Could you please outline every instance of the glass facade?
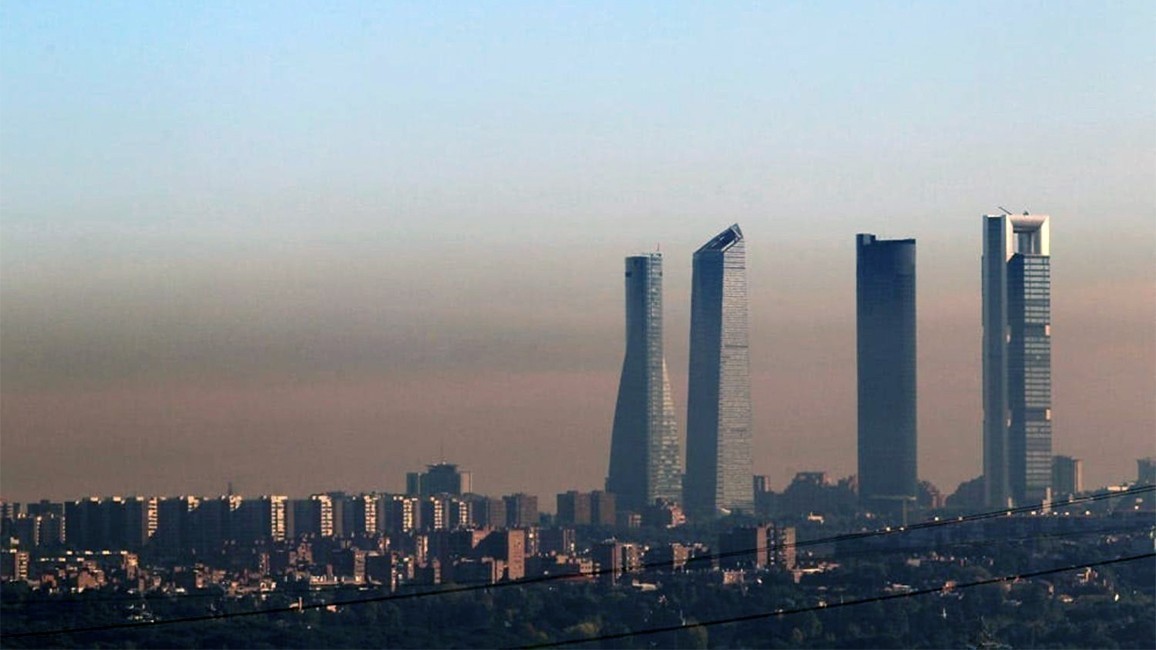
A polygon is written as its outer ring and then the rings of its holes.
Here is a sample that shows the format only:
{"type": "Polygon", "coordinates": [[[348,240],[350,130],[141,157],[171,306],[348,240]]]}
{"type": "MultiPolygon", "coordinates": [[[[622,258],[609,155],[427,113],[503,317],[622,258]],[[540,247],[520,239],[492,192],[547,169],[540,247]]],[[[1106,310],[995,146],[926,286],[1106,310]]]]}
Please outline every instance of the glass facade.
{"type": "Polygon", "coordinates": [[[1010,422],[1008,442],[1012,462],[1009,468],[1012,492],[1017,503],[1039,502],[1046,498],[1051,484],[1052,447],[1051,404],[1050,287],[1050,258],[1041,256],[1016,254],[1009,263],[1008,284],[1009,330],[1008,347],[1008,377],[1010,422]]]}
{"type": "Polygon", "coordinates": [[[904,500],[915,501],[917,488],[916,292],[916,243],[914,239],[880,240],[869,234],[857,235],[857,373],[858,407],[858,470],[860,499],[875,510],[898,509],[904,500]]]}
{"type": "Polygon", "coordinates": [[[626,352],[621,375],[612,433],[610,464],[606,486],[608,491],[615,493],[620,508],[637,512],[658,498],[678,500],[681,495],[682,470],[679,437],[663,348],[662,257],[659,252],[626,258],[626,352]]]}
{"type": "Polygon", "coordinates": [[[1045,500],[1050,494],[1052,454],[1050,304],[1050,222],[1045,215],[998,215],[984,218],[983,297],[984,351],[984,460],[985,494],[989,506],[1022,505],[1045,500]]]}
{"type": "Polygon", "coordinates": [[[687,471],[684,488],[684,503],[689,511],[700,516],[739,510],[753,512],[753,492],[751,450],[751,409],[749,379],[748,307],[745,248],[742,231],[734,224],[699,249],[694,255],[693,264],[687,430],[687,471]]]}

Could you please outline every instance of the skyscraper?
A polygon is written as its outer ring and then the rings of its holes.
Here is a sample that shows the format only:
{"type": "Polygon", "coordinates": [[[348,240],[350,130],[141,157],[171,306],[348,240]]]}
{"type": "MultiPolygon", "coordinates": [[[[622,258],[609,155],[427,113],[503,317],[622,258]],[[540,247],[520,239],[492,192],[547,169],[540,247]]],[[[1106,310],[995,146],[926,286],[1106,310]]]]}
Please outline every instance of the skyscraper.
{"type": "Polygon", "coordinates": [[[985,500],[990,507],[1025,504],[1044,500],[1050,491],[1052,452],[1050,306],[1050,263],[1049,216],[1025,214],[986,215],[983,219],[984,249],[982,263],[983,323],[984,482],[985,500]]]}
{"type": "Polygon", "coordinates": [[[637,512],[657,498],[678,499],[681,493],[681,464],[678,433],[663,347],[662,258],[660,252],[626,257],[625,285],[626,293],[626,347],[613,425],[609,472],[606,485],[608,491],[616,494],[618,508],[637,512]]]}
{"type": "Polygon", "coordinates": [[[871,234],[858,234],[857,239],[857,358],[858,380],[858,469],[860,501],[866,506],[877,509],[895,509],[905,500],[915,501],[917,488],[916,286],[916,243],[914,239],[880,240],[871,234]]]}
{"type": "Polygon", "coordinates": [[[684,503],[689,514],[702,516],[738,510],[753,511],[753,477],[751,457],[751,416],[749,372],[747,290],[744,237],[737,223],[704,244],[693,256],[687,431],[687,470],[684,489],[684,503]]]}

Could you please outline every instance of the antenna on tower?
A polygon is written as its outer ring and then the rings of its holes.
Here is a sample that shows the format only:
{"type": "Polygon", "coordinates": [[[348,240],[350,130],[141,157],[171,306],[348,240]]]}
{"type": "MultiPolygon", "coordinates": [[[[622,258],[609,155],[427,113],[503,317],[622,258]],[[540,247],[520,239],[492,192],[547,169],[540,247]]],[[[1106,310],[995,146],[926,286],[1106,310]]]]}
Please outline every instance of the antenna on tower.
{"type": "Polygon", "coordinates": [[[1012,212],[1005,208],[1001,206],[997,206],[1004,214],[1008,216],[1012,216],[1012,212]]]}

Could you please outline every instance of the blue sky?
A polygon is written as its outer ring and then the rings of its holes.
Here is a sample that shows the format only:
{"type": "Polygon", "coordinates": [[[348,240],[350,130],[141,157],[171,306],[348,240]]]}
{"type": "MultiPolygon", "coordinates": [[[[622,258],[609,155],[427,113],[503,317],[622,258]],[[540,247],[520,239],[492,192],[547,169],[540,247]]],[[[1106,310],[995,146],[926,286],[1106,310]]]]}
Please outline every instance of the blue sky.
{"type": "MultiPolygon", "coordinates": [[[[124,424],[145,465],[166,457],[147,432],[166,427],[188,431],[185,442],[256,439],[284,396],[268,387],[290,381],[334,397],[317,408],[339,420],[349,394],[390,404],[389,387],[419,380],[432,405],[454,400],[452,386],[493,386],[495,374],[540,386],[543,373],[588,392],[571,425],[551,418],[576,406],[559,387],[545,400],[514,400],[479,426],[470,411],[386,435],[371,417],[347,424],[350,446],[381,439],[408,451],[347,470],[364,489],[384,466],[397,473],[436,454],[425,426],[453,430],[466,449],[477,439],[534,441],[524,423],[558,432],[530,444],[554,450],[579,429],[588,443],[570,474],[527,468],[524,482],[494,478],[493,489],[597,487],[604,472],[621,334],[621,257],[660,244],[667,255],[667,351],[677,388],[684,363],[690,251],[736,220],[750,237],[756,384],[756,469],[781,486],[797,470],[853,471],[854,407],[836,409],[790,384],[797,374],[814,375],[853,401],[853,234],[862,231],[920,240],[921,472],[947,489],[978,472],[979,215],[1002,205],[1054,215],[1057,451],[1085,455],[1090,478],[1104,482],[1126,477],[1135,456],[1153,453],[1156,289],[1156,7],[1151,3],[444,3],[5,3],[0,6],[0,356],[4,401],[4,493],[36,492],[37,446],[102,436],[78,391],[125,391],[100,418],[124,424]],[[194,412],[206,385],[251,398],[252,409],[199,428],[142,398],[162,378],[165,398],[194,412]],[[818,430],[830,436],[818,450],[796,449],[787,442],[818,430]],[[1117,431],[1106,452],[1087,442],[1089,430],[1117,431]],[[50,426],[37,408],[73,415],[50,426]],[[953,454],[976,461],[941,469],[953,454]]],[[[115,457],[102,458],[90,484],[77,482],[66,492],[182,489],[144,476],[138,488],[115,457]]],[[[307,443],[329,419],[311,425],[277,429],[303,451],[282,461],[297,469],[317,450],[307,443]]],[[[261,473],[248,480],[256,491],[328,489],[261,473]]],[[[500,462],[477,454],[479,478],[501,474],[500,462]]],[[[218,484],[245,470],[218,459],[218,484]]],[[[533,466],[548,467],[549,451],[530,451],[533,466]]]]}

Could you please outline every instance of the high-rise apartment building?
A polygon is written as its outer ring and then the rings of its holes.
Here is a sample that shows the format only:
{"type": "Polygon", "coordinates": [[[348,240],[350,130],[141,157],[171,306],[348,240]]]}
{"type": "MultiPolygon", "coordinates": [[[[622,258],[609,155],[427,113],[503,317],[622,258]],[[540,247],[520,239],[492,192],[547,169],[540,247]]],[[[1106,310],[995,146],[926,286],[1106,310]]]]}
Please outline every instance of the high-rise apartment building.
{"type": "Polygon", "coordinates": [[[589,525],[591,521],[591,493],[584,493],[571,490],[565,493],[558,493],[556,500],[557,507],[556,511],[558,523],[564,525],[589,525]]]}
{"type": "Polygon", "coordinates": [[[539,514],[537,496],[519,493],[502,497],[505,503],[507,516],[506,524],[509,528],[536,526],[539,521],[539,514]]]}
{"type": "Polygon", "coordinates": [[[751,455],[751,409],[749,379],[748,316],[745,243],[742,232],[737,224],[728,228],[701,247],[693,256],[693,263],[687,429],[687,461],[683,503],[692,515],[705,516],[738,510],[753,512],[753,478],[751,455]]]}
{"type": "Polygon", "coordinates": [[[985,499],[989,507],[1026,504],[1045,500],[1050,493],[1052,463],[1050,257],[1049,216],[1025,214],[984,215],[982,272],[983,328],[984,479],[985,499]]]}
{"type": "Polygon", "coordinates": [[[681,464],[678,433],[663,347],[662,259],[659,252],[626,258],[625,282],[626,296],[626,346],[613,425],[607,490],[616,494],[619,508],[638,512],[658,498],[677,499],[681,496],[681,464]]]}
{"type": "Polygon", "coordinates": [[[916,291],[916,243],[914,239],[890,240],[877,239],[874,234],[860,234],[856,236],[857,259],[857,310],[858,469],[860,502],[866,507],[877,510],[900,509],[904,501],[915,502],[917,488],[916,291]]]}

